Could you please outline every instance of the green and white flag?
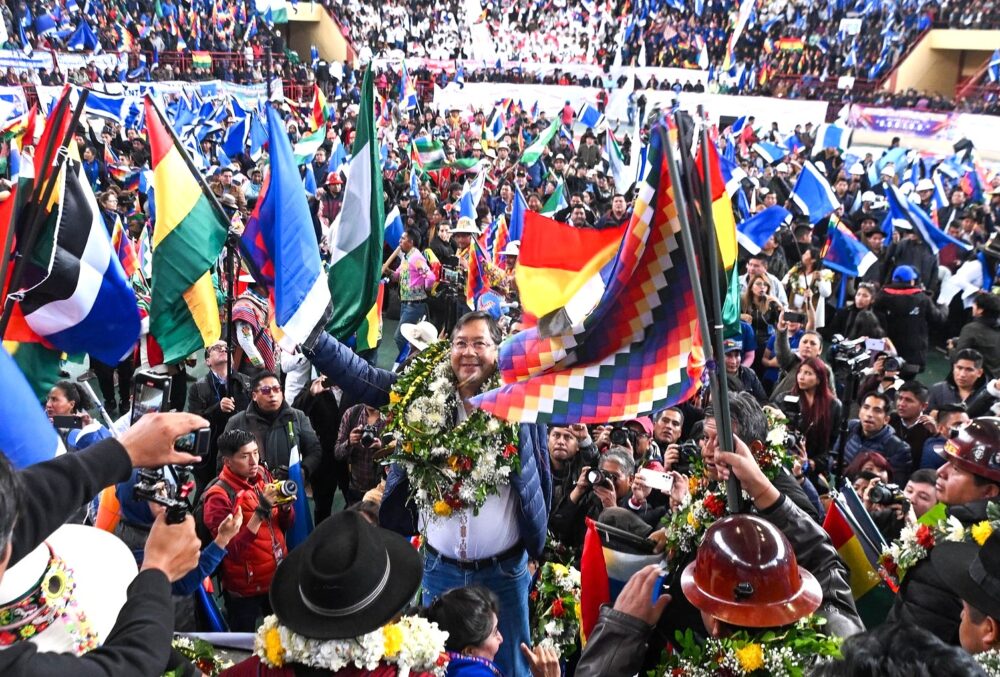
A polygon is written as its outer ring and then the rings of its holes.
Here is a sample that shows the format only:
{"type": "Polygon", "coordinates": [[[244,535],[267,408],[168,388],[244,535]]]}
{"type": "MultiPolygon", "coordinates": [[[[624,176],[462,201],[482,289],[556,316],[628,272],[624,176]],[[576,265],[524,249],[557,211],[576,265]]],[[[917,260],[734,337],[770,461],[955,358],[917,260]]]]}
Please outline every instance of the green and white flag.
{"type": "Polygon", "coordinates": [[[635,175],[629,173],[625,164],[623,154],[613,135],[612,131],[609,128],[606,133],[605,155],[609,166],[609,171],[613,178],[615,186],[617,192],[624,194],[632,184],[631,177],[635,175]]]}
{"type": "Polygon", "coordinates": [[[269,23],[274,24],[278,24],[287,23],[287,6],[285,0],[256,0],[255,6],[258,14],[269,23]]]}
{"type": "Polygon", "coordinates": [[[311,162],[315,153],[325,141],[326,137],[326,130],[325,125],[321,125],[317,130],[310,134],[301,138],[293,147],[293,154],[297,165],[307,164],[311,162]]]}
{"type": "Polygon", "coordinates": [[[567,202],[564,195],[564,182],[560,180],[555,190],[542,207],[540,214],[547,217],[553,217],[556,212],[568,206],[567,202]]]}
{"type": "Polygon", "coordinates": [[[361,104],[356,135],[352,150],[351,170],[346,183],[342,210],[330,229],[329,244],[332,255],[328,279],[333,307],[332,316],[326,330],[339,340],[346,340],[356,332],[377,299],[381,270],[384,236],[385,214],[380,153],[375,135],[374,96],[371,69],[367,69],[361,91],[361,104]]]}
{"type": "Polygon", "coordinates": [[[560,124],[559,118],[555,118],[547,129],[525,150],[520,159],[520,163],[530,167],[535,164],[542,155],[544,150],[552,140],[558,131],[560,124]]]}
{"type": "Polygon", "coordinates": [[[445,154],[443,145],[440,141],[432,139],[428,137],[418,137],[412,143],[413,148],[412,150],[414,162],[421,166],[432,165],[438,163],[443,163],[445,159],[445,154]]]}

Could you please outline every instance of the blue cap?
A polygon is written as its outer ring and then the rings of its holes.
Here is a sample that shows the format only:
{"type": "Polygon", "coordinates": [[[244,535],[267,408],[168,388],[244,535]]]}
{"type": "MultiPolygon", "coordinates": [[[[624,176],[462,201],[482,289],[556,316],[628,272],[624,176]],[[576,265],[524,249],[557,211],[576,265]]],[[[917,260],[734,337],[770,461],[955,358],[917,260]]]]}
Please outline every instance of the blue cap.
{"type": "Polygon", "coordinates": [[[725,339],[723,345],[724,353],[728,353],[736,351],[742,351],[742,341],[733,339],[725,339]]]}
{"type": "Polygon", "coordinates": [[[907,282],[907,283],[916,281],[919,277],[917,271],[912,266],[906,265],[900,265],[895,268],[892,277],[892,282],[907,282]]]}

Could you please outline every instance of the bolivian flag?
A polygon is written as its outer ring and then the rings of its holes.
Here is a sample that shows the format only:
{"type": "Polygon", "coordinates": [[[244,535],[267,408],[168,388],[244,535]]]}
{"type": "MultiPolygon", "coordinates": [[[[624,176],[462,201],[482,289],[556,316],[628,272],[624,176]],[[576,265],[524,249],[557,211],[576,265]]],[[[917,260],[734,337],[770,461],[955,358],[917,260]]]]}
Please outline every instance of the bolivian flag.
{"type": "Polygon", "coordinates": [[[385,286],[385,282],[380,282],[378,290],[377,299],[361,324],[356,334],[356,350],[360,352],[377,347],[382,337],[382,316],[385,286]]]}
{"type": "Polygon", "coordinates": [[[711,196],[711,208],[722,269],[725,275],[726,290],[723,302],[722,319],[726,329],[726,336],[732,335],[738,328],[740,307],[737,262],[738,248],[736,234],[736,227],[732,204],[722,174],[718,152],[714,143],[710,141],[700,148],[697,160],[700,176],[705,177],[707,171],[710,178],[711,196]]]}
{"type": "Polygon", "coordinates": [[[225,243],[230,222],[194,171],[183,149],[175,143],[158,109],[147,95],[145,109],[150,147],[157,221],[153,237],[153,276],[151,289],[150,332],[163,349],[165,364],[175,363],[217,340],[221,334],[219,311],[211,273],[225,243]]]}

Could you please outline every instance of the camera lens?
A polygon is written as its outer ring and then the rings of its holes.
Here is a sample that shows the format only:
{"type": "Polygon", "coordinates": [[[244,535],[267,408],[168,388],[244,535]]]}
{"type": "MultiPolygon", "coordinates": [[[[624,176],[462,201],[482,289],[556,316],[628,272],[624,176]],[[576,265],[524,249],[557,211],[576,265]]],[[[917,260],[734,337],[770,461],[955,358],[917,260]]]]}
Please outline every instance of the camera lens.
{"type": "Polygon", "coordinates": [[[594,470],[588,471],[587,476],[587,480],[589,484],[594,485],[599,485],[604,481],[604,477],[603,473],[599,470],[594,470]]]}

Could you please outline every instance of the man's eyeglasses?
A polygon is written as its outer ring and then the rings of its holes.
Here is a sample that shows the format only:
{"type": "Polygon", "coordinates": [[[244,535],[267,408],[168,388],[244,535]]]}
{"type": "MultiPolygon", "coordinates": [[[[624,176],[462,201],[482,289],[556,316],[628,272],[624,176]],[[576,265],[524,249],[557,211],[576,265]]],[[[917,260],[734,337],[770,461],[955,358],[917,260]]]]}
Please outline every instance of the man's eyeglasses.
{"type": "Polygon", "coordinates": [[[482,341],[477,341],[469,342],[461,340],[458,340],[452,343],[452,350],[456,352],[464,352],[467,348],[471,346],[475,352],[481,352],[489,348],[494,347],[493,343],[482,341]]]}
{"type": "Polygon", "coordinates": [[[257,391],[264,395],[269,395],[273,393],[281,393],[281,386],[277,385],[271,386],[259,386],[257,391]]]}

